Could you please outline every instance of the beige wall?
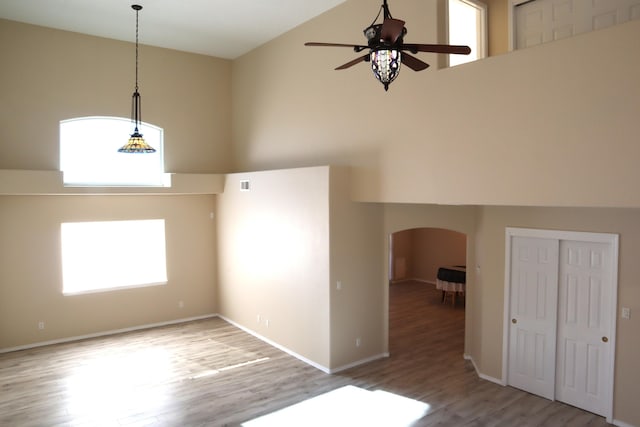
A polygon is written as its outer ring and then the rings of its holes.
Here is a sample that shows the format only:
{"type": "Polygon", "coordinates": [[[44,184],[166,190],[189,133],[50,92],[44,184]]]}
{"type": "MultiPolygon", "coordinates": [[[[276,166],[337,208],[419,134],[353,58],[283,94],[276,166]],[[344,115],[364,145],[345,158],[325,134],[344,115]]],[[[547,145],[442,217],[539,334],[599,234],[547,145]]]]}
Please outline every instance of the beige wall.
{"type": "MultiPolygon", "coordinates": [[[[215,211],[215,198],[209,196],[2,196],[0,202],[0,349],[4,349],[95,333],[212,314],[216,312],[214,289],[215,279],[215,226],[208,213],[215,211]],[[133,219],[165,219],[168,285],[66,296],[62,294],[61,250],[60,231],[62,222],[125,220],[133,219]],[[38,321],[45,321],[45,330],[38,330],[38,321]],[[179,308],[179,301],[183,301],[185,307],[179,308]]],[[[122,261],[144,262],[144,254],[122,253],[122,261]]]]}
{"type": "Polygon", "coordinates": [[[403,230],[393,233],[390,237],[392,258],[390,267],[391,273],[390,277],[392,281],[412,278],[411,273],[412,252],[413,240],[413,230],[403,230]]]}
{"type": "Polygon", "coordinates": [[[488,17],[487,15],[488,27],[488,52],[489,56],[494,56],[509,52],[508,51],[509,47],[508,24],[508,12],[509,0],[482,0],[487,6],[488,17]]]}
{"type": "Polygon", "coordinates": [[[330,184],[330,252],[331,277],[330,281],[331,315],[331,369],[336,370],[357,362],[381,356],[385,353],[386,343],[383,338],[386,327],[381,314],[386,311],[384,285],[388,282],[383,274],[386,261],[384,257],[384,242],[380,234],[382,223],[382,209],[380,205],[355,203],[350,200],[350,174],[348,168],[331,167],[330,184]],[[337,281],[341,281],[341,290],[337,286],[337,281]],[[360,345],[355,345],[358,338],[360,345]]]}
{"type": "MultiPolygon", "coordinates": [[[[3,59],[0,71],[0,169],[59,170],[58,136],[60,120],[85,116],[111,116],[130,117],[131,100],[135,77],[135,53],[134,44],[29,25],[0,19],[0,55],[3,59]]],[[[165,168],[166,172],[199,173],[228,173],[231,137],[230,114],[231,62],[226,60],[141,45],[140,50],[140,92],[143,99],[142,120],[164,128],[165,168]]]]}
{"type": "MultiPolygon", "coordinates": [[[[346,30],[370,14],[370,2],[351,0],[233,62],[234,155],[238,170],[290,167],[329,163],[353,165],[354,198],[362,201],[451,204],[524,205],[640,206],[640,193],[634,190],[640,174],[634,160],[640,156],[637,140],[640,87],[636,83],[640,70],[640,57],[631,54],[640,35],[640,22],[631,22],[611,28],[443,70],[427,70],[417,73],[404,69],[386,93],[364,64],[339,72],[332,68],[355,56],[348,49],[303,47],[306,40],[349,41],[357,37],[346,30]]],[[[394,14],[408,19],[410,40],[423,40],[418,24],[412,24],[413,17],[432,27],[425,1],[407,0],[394,14]]],[[[420,56],[429,62],[431,55],[420,56]]]]}
{"type": "Polygon", "coordinates": [[[640,275],[640,266],[635,258],[640,251],[640,209],[610,209],[519,207],[483,207],[480,213],[478,223],[478,238],[476,242],[476,252],[483,255],[477,260],[481,272],[476,276],[476,285],[482,291],[478,305],[481,309],[481,328],[475,329],[476,339],[482,343],[480,351],[474,357],[484,373],[497,378],[501,378],[502,352],[505,240],[505,227],[517,227],[596,232],[620,234],[618,297],[618,308],[627,307],[631,309],[631,318],[627,320],[618,316],[617,326],[614,418],[632,425],[640,425],[640,412],[637,406],[637,397],[640,392],[640,342],[637,338],[637,332],[640,327],[640,316],[634,315],[640,308],[640,286],[637,279],[640,275]]]}
{"type": "Polygon", "coordinates": [[[413,230],[415,234],[413,241],[413,254],[411,266],[412,277],[435,283],[437,276],[438,268],[443,267],[457,265],[466,265],[466,236],[458,232],[436,228],[420,228],[413,230]]]}
{"type": "Polygon", "coordinates": [[[361,360],[382,355],[384,350],[382,313],[384,297],[381,281],[382,273],[382,247],[380,243],[381,211],[379,206],[353,203],[349,198],[349,170],[331,166],[294,169],[232,174],[227,176],[224,194],[220,195],[218,216],[219,290],[220,312],[223,316],[326,370],[334,370],[361,360]],[[240,180],[250,180],[251,191],[239,192],[240,180]],[[357,337],[361,345],[356,346],[357,337]]]}
{"type": "MultiPolygon", "coordinates": [[[[621,233],[619,305],[636,310],[640,304],[635,267],[637,209],[615,209],[440,206],[433,204],[640,207],[640,196],[635,187],[640,178],[638,132],[640,56],[634,54],[640,34],[640,21],[444,70],[437,70],[438,55],[420,54],[433,67],[417,74],[405,68],[386,94],[364,63],[339,73],[332,68],[355,57],[349,49],[303,47],[304,41],[363,41],[361,29],[369,24],[377,7],[364,0],[351,0],[232,62],[144,46],[141,50],[141,92],[144,98],[144,119],[165,128],[166,170],[176,172],[222,172],[336,164],[349,166],[353,172],[349,179],[355,200],[381,203],[382,217],[380,247],[387,248],[390,233],[413,227],[439,227],[467,234],[467,265],[480,267],[469,271],[465,349],[485,375],[500,376],[505,225],[621,233]]],[[[170,212],[176,219],[175,236],[185,233],[167,247],[191,255],[200,249],[210,260],[171,259],[183,278],[195,273],[195,279],[180,283],[197,302],[192,315],[215,310],[215,257],[208,234],[215,232],[207,214],[214,206],[212,197],[72,197],[41,198],[0,197],[1,251],[0,292],[2,347],[70,335],[184,317],[176,311],[176,286],[88,295],[82,304],[56,296],[51,279],[57,273],[55,241],[60,218],[99,219],[109,215],[127,219],[158,212],[170,212]],[[42,336],[35,328],[40,312],[58,320],[42,336]],[[67,316],[96,315],[95,323],[86,327],[64,320],[67,316]],[[27,264],[14,254],[36,257],[44,268],[27,270],[27,264]],[[139,308],[152,301],[149,311],[139,308]]],[[[0,53],[6,60],[0,68],[0,169],[54,169],[58,167],[57,132],[59,119],[88,115],[128,115],[132,87],[133,45],[0,20],[0,53]]],[[[367,288],[353,270],[336,263],[336,272],[319,270],[303,252],[309,271],[286,270],[286,278],[314,276],[311,284],[285,281],[270,283],[272,294],[258,278],[218,288],[225,312],[240,323],[254,324],[255,330],[328,367],[376,352],[375,345],[366,354],[346,351],[359,325],[333,340],[332,330],[346,320],[340,312],[329,329],[328,300],[335,298],[333,284],[340,278],[357,285],[340,310],[363,298],[367,288]],[[256,324],[257,309],[274,318],[269,330],[256,324]],[[326,345],[346,345],[337,360],[332,360],[326,345]],[[282,300],[293,293],[298,299],[279,314],[282,300]],[[311,340],[306,332],[318,333],[311,340]]],[[[640,426],[640,415],[633,402],[638,393],[638,349],[632,331],[637,329],[637,316],[618,323],[615,418],[640,426]]],[[[277,214],[280,199],[295,214],[290,224],[301,227],[303,245],[333,265],[333,255],[322,250],[331,231],[299,203],[308,199],[314,207],[321,202],[282,176],[276,182],[280,189],[294,188],[298,203],[278,190],[257,205],[277,214]]],[[[407,19],[407,42],[428,42],[442,35],[436,18],[441,12],[436,1],[405,0],[393,6],[394,16],[407,19]]],[[[229,233],[219,240],[220,262],[237,270],[220,269],[220,278],[242,277],[245,253],[234,253],[229,233]]],[[[382,343],[387,346],[387,252],[381,257],[382,343]]],[[[362,209],[368,224],[354,234],[359,235],[376,224],[376,212],[362,209]]],[[[267,268],[259,258],[252,268],[267,268]]],[[[368,332],[375,343],[375,325],[368,332]]],[[[306,182],[320,189],[319,180],[306,182]]],[[[219,216],[229,215],[222,204],[219,216]]],[[[375,288],[370,301],[377,305],[375,288]]],[[[241,219],[252,215],[242,209],[241,219]]],[[[374,251],[362,259],[374,259],[374,251]]]]}
{"type": "Polygon", "coordinates": [[[223,316],[248,329],[323,367],[330,367],[330,315],[329,202],[329,167],[232,174],[227,176],[224,193],[219,196],[218,226],[219,282],[219,311],[223,316]],[[250,180],[251,191],[243,192],[239,190],[241,180],[250,180]]]}
{"type": "MultiPolygon", "coordinates": [[[[277,168],[332,163],[352,166],[353,199],[384,203],[384,234],[413,227],[442,227],[468,234],[467,265],[479,267],[470,271],[465,349],[485,376],[501,376],[503,264],[503,225],[488,230],[496,219],[491,208],[430,205],[486,205],[640,207],[640,195],[635,188],[640,176],[634,160],[640,156],[637,142],[640,89],[636,81],[640,71],[640,57],[631,54],[640,35],[639,21],[504,55],[506,40],[498,43],[500,36],[493,36],[492,57],[454,68],[413,73],[405,68],[386,94],[364,63],[339,73],[332,68],[355,57],[348,49],[303,47],[304,41],[358,41],[360,27],[353,24],[370,15],[371,4],[358,0],[351,0],[233,62],[233,101],[234,161],[238,170],[277,168]],[[430,204],[422,206],[400,205],[394,203],[430,204]]],[[[394,6],[394,16],[407,19],[408,41],[437,40],[437,3],[409,0],[394,6]]],[[[638,425],[638,412],[626,397],[638,395],[637,386],[617,374],[615,418],[638,425]]],[[[555,218],[553,209],[521,208],[528,221],[518,217],[507,225],[524,224],[575,229],[575,221],[555,218]],[[532,212],[543,212],[542,218],[529,218],[532,212]]],[[[619,339],[618,372],[629,373],[637,369],[635,344],[627,344],[619,339]]],[[[603,221],[615,228],[618,209],[602,209],[598,220],[584,226],[590,231],[598,231],[603,221]]],[[[640,300],[633,289],[621,282],[620,303],[634,308],[640,300]]],[[[506,13],[494,4],[489,20],[506,23],[506,13]]],[[[621,258],[632,257],[637,248],[622,245],[621,258]]],[[[420,55],[422,59],[435,65],[435,55],[420,55]]],[[[590,209],[574,210],[577,217],[590,209]]]]}
{"type": "Polygon", "coordinates": [[[425,227],[400,231],[395,233],[391,236],[393,253],[392,266],[392,280],[412,279],[421,280],[431,283],[436,282],[438,268],[445,266],[466,265],[466,238],[464,234],[449,230],[425,227]]]}
{"type": "MultiPolygon", "coordinates": [[[[1,196],[0,204],[0,348],[4,348],[215,313],[215,227],[209,216],[215,206],[214,196],[113,196],[17,197],[1,196]],[[61,221],[166,218],[169,285],[165,286],[65,297],[61,295],[59,231],[61,221]],[[45,331],[37,331],[38,320],[46,321],[45,331]],[[177,306],[181,299],[185,305],[181,311],[177,306]]],[[[129,117],[134,80],[134,44],[22,24],[0,19],[0,169],[59,170],[58,136],[60,120],[82,116],[100,115],[129,117]]],[[[231,139],[230,114],[231,63],[228,61],[142,45],[140,49],[140,90],[143,97],[143,119],[164,128],[165,171],[189,173],[228,171],[231,139]]]]}

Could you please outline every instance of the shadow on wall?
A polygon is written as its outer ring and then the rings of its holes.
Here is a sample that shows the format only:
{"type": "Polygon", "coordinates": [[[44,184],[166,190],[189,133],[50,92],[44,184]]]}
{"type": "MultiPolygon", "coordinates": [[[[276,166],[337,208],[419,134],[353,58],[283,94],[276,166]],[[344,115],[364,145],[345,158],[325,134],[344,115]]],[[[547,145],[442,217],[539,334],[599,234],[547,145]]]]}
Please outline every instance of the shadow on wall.
{"type": "Polygon", "coordinates": [[[437,228],[414,228],[393,233],[390,240],[389,279],[391,283],[413,280],[435,284],[438,267],[466,264],[466,235],[455,231],[437,228]]]}

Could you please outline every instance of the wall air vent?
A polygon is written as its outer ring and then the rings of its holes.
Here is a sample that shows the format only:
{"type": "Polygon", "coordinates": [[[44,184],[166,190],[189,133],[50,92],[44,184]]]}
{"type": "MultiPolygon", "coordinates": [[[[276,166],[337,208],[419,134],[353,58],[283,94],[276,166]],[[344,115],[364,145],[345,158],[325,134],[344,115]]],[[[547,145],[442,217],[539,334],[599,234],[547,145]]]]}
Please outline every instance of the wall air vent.
{"type": "Polygon", "coordinates": [[[248,180],[241,180],[240,183],[240,191],[250,191],[250,181],[248,180]]]}

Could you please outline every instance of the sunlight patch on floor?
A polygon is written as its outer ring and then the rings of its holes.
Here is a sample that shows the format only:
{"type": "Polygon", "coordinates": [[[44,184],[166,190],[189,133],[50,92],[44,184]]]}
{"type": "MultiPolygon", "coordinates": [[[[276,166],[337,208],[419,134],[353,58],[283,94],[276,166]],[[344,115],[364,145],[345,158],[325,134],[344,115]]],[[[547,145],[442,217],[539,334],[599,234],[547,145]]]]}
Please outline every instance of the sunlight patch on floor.
{"type": "Polygon", "coordinates": [[[110,419],[116,418],[121,414],[136,410],[140,412],[147,411],[163,406],[169,398],[169,391],[166,383],[171,379],[171,354],[162,348],[150,348],[124,353],[101,353],[88,357],[84,362],[73,369],[73,373],[64,379],[65,385],[64,399],[68,413],[74,415],[85,414],[110,419]]]}
{"type": "Polygon", "coordinates": [[[316,426],[350,426],[409,427],[412,423],[421,418],[428,412],[429,408],[428,404],[398,395],[380,390],[370,391],[354,386],[349,385],[315,397],[264,416],[243,423],[242,427],[261,427],[316,426]]]}
{"type": "Polygon", "coordinates": [[[212,376],[217,374],[223,372],[243,367],[269,360],[269,356],[257,359],[248,361],[232,365],[231,365],[216,369],[207,370],[197,374],[190,377],[190,379],[197,379],[212,376]]]}

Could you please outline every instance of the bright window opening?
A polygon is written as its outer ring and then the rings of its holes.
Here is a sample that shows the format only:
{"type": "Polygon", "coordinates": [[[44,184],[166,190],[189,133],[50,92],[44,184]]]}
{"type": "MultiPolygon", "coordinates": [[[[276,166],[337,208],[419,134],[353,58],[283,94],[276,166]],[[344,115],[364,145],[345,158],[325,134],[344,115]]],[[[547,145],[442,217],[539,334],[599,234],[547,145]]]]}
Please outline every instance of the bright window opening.
{"type": "Polygon", "coordinates": [[[165,220],[134,220],[128,221],[87,222],[63,223],[61,227],[63,287],[63,294],[70,294],[103,291],[121,288],[167,284],[165,236],[165,220]]]}
{"type": "Polygon", "coordinates": [[[75,186],[168,186],[164,172],[163,155],[163,129],[147,123],[142,123],[140,130],[148,144],[156,149],[156,153],[119,153],[118,149],[124,145],[132,132],[130,119],[115,117],[84,117],[60,121],[60,168],[63,173],[64,185],[75,186]]]}
{"type": "Polygon", "coordinates": [[[453,66],[477,60],[487,56],[487,23],[487,6],[477,1],[467,0],[448,0],[448,32],[449,44],[458,45],[468,45],[471,49],[470,55],[449,55],[449,65],[453,66]]]}

